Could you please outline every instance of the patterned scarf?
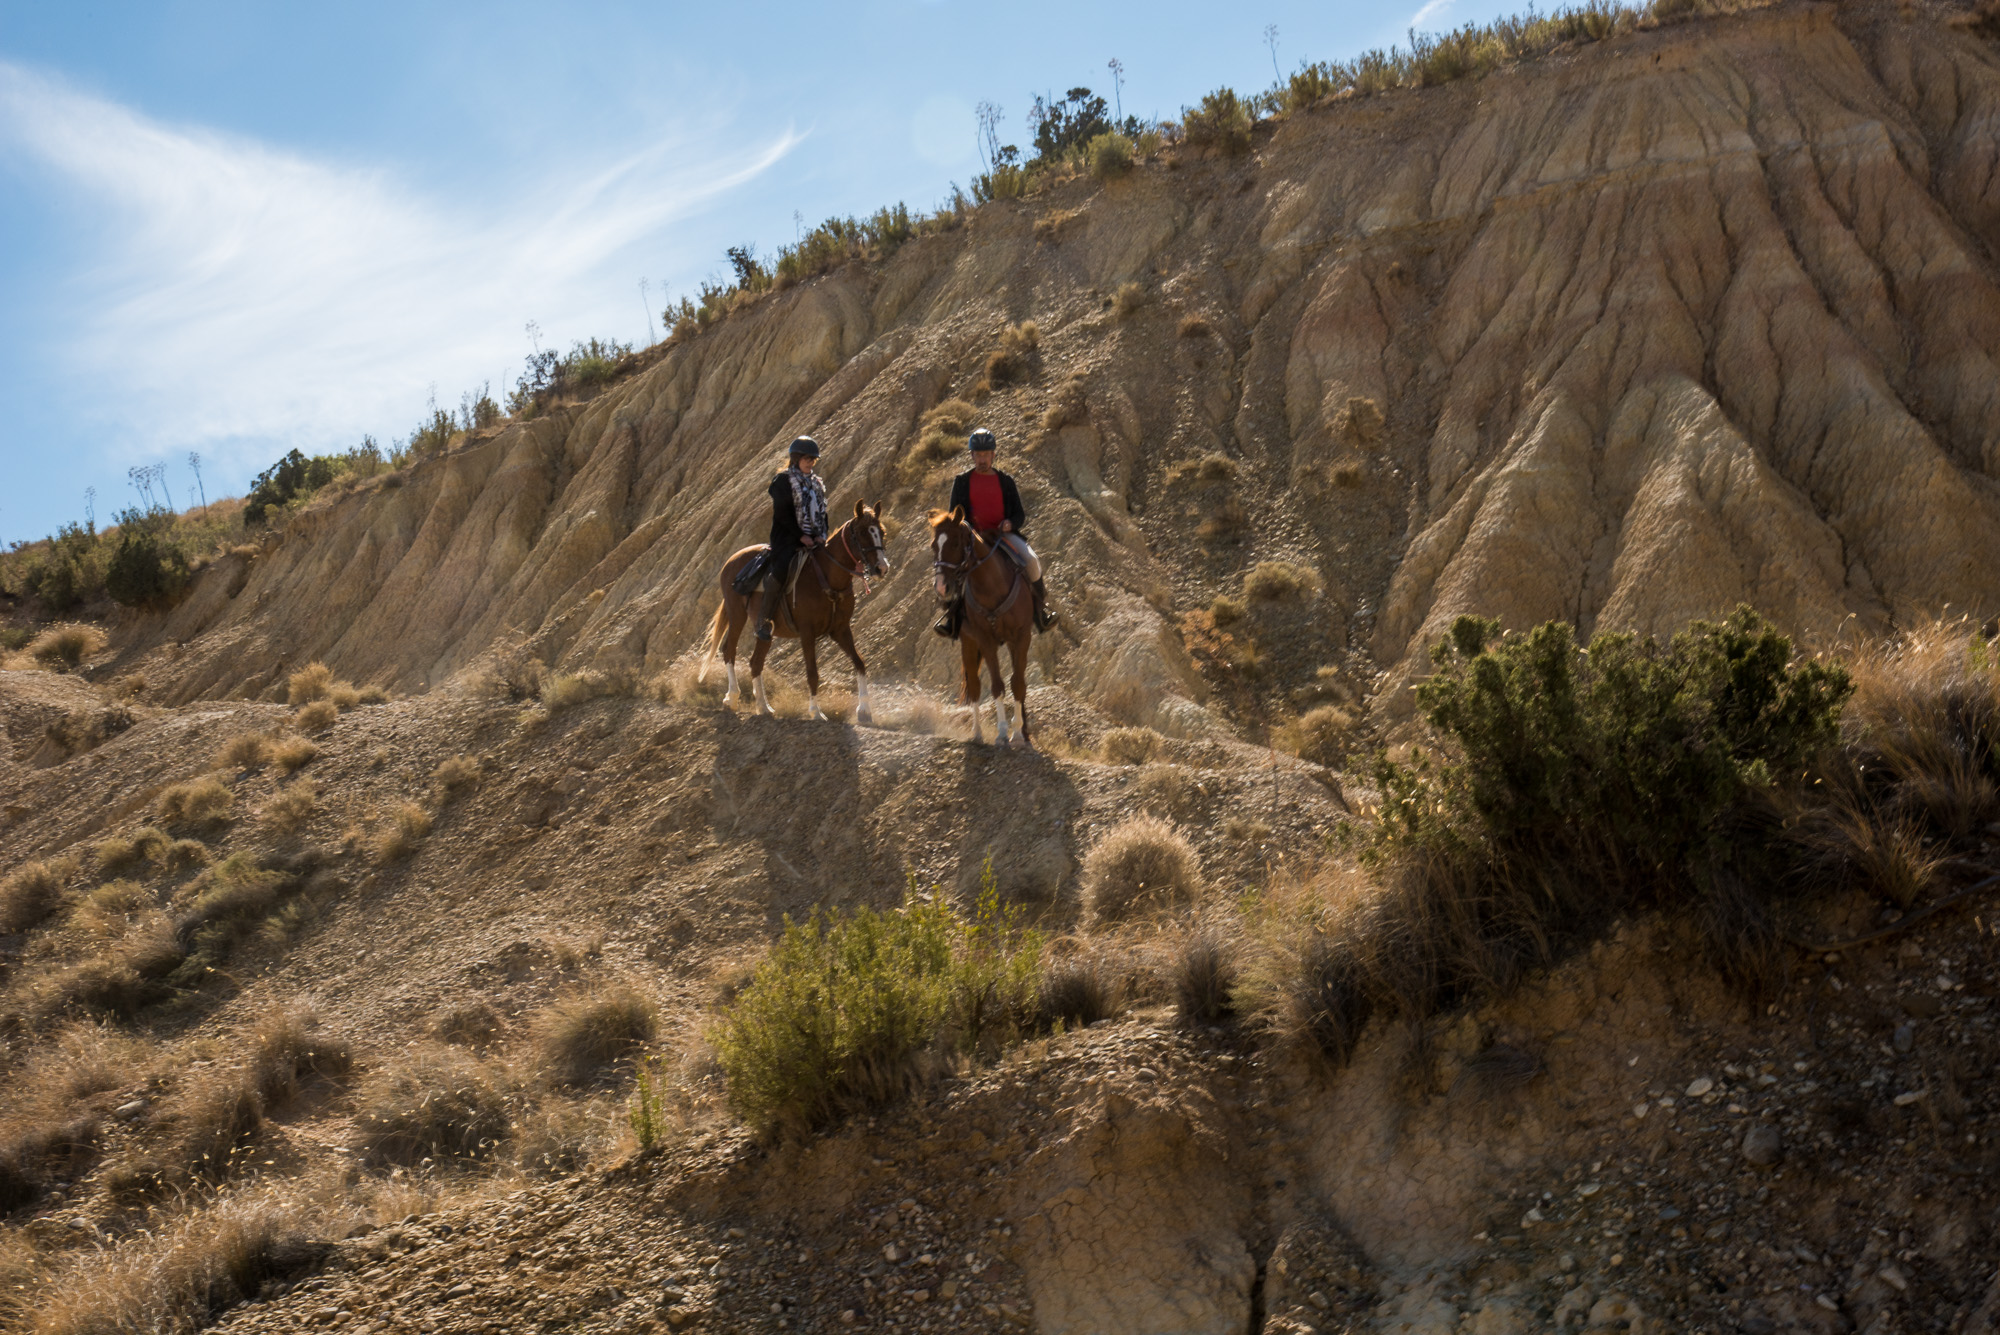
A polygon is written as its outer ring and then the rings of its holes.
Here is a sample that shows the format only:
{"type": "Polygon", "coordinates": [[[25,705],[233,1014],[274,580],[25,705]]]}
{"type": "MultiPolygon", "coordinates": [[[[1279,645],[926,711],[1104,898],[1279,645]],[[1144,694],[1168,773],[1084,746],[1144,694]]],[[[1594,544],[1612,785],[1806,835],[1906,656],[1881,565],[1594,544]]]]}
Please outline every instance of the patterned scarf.
{"type": "Polygon", "coordinates": [[[793,466],[787,469],[797,521],[802,534],[825,540],[827,536],[827,505],[824,481],[816,474],[808,474],[793,466]]]}

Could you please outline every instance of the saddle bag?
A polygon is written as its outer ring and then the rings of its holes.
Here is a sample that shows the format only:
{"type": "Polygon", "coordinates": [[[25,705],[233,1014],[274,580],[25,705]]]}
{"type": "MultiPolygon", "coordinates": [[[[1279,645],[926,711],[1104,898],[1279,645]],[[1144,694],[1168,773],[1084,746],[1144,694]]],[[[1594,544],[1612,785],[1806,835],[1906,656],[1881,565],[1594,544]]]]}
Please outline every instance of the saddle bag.
{"type": "Polygon", "coordinates": [[[731,583],[736,593],[747,597],[756,589],[761,582],[771,558],[771,549],[766,547],[761,549],[734,579],[731,583]]]}

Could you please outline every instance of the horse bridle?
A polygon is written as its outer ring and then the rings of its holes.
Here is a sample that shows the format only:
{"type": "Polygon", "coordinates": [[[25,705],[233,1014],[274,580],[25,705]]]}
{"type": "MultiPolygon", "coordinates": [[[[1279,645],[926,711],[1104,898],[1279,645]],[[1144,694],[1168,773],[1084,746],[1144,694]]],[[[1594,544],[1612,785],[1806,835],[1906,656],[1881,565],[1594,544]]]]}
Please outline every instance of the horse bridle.
{"type": "Polygon", "coordinates": [[[969,539],[964,557],[954,563],[944,561],[940,556],[934,556],[934,573],[940,583],[947,583],[952,591],[940,597],[941,605],[965,596],[970,575],[999,554],[1000,547],[997,542],[989,546],[984,556],[977,556],[980,539],[970,525],[955,519],[952,524],[958,529],[962,529],[969,539]]]}
{"type": "Polygon", "coordinates": [[[822,548],[833,562],[861,583],[864,593],[872,593],[869,572],[863,567],[872,566],[877,574],[886,576],[890,569],[884,544],[876,539],[873,524],[866,526],[870,539],[870,548],[865,558],[857,549],[849,531],[857,522],[853,519],[846,520],[822,548]],[[853,564],[841,561],[833,551],[833,545],[836,541],[845,549],[853,564]]]}

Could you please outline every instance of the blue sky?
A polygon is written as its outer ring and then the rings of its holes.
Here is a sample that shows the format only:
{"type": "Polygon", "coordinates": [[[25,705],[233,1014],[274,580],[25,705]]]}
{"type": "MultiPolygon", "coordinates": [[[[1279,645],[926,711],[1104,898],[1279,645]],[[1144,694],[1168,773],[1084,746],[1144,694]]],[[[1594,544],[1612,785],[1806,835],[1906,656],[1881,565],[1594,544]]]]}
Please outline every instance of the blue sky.
{"type": "Polygon", "coordinates": [[[749,240],[766,253],[816,221],[898,201],[928,208],[975,174],[974,105],[987,98],[1004,108],[1003,141],[1028,142],[1024,114],[1033,95],[1081,84],[1112,94],[1107,59],[1122,61],[1126,112],[1167,117],[1221,83],[1256,91],[1273,81],[1264,28],[1276,24],[1281,68],[1398,42],[1412,23],[1430,29],[1489,15],[1491,3],[1087,6],[867,0],[845,5],[509,4],[30,3],[0,0],[0,403],[0,542],[40,536],[83,513],[85,487],[96,486],[99,522],[132,499],[127,469],[162,462],[176,503],[194,482],[185,457],[200,451],[208,496],[240,492],[251,475],[294,445],[311,453],[408,435],[434,395],[447,408],[484,381],[500,394],[519,372],[532,319],[550,346],[593,335],[646,342],[647,311],[725,271],[724,247],[749,240]]]}

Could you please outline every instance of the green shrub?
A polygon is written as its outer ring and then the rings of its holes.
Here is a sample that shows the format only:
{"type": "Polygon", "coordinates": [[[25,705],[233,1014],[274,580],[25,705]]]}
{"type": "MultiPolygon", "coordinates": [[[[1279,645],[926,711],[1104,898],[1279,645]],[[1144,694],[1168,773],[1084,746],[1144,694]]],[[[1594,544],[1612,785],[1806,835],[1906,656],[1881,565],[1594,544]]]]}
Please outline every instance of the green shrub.
{"type": "Polygon", "coordinates": [[[1580,650],[1567,623],[1552,622],[1524,635],[1501,635],[1497,622],[1462,616],[1432,655],[1438,670],[1416,690],[1431,742],[1403,763],[1378,753],[1372,769],[1382,800],[1377,823],[1357,835],[1363,863],[1382,877],[1384,890],[1332,931],[1316,931],[1300,948],[1289,1002],[1296,1024],[1336,1061],[1344,1061],[1367,1018],[1380,1012],[1416,1020],[1485,992],[1499,991],[1602,931],[1619,915],[1655,909],[1686,909],[1699,924],[1724,975],[1749,988],[1767,985],[1780,950],[1770,890],[1784,871],[1769,798],[1802,785],[1810,765],[1833,744],[1850,679],[1839,665],[1791,661],[1791,643],[1746,607],[1721,623],[1695,622],[1668,644],[1605,633],[1580,650]]]}
{"type": "Polygon", "coordinates": [[[1250,147],[1253,120],[1250,107],[1232,88],[1224,87],[1204,96],[1200,105],[1183,111],[1183,129],[1189,144],[1196,147],[1212,148],[1229,155],[1241,154],[1250,147]]]}
{"type": "Polygon", "coordinates": [[[949,1050],[975,1051],[1009,1040],[1030,1017],[1039,967],[1040,935],[1019,929],[1016,911],[1001,908],[989,866],[977,910],[967,917],[939,895],[912,895],[900,909],[816,912],[806,923],[791,922],[751,982],[712,1032],[734,1110],[759,1130],[810,1130],[854,1110],[891,1101],[922,1081],[949,1050]]]}
{"type": "Polygon", "coordinates": [[[24,591],[40,599],[49,610],[62,613],[102,593],[105,585],[105,562],[104,545],[93,524],[79,526],[72,523],[61,525],[45,551],[27,562],[22,580],[24,591]]]}
{"type": "Polygon", "coordinates": [[[1113,130],[1098,135],[1089,141],[1085,151],[1090,171],[1097,180],[1108,181],[1125,175],[1133,166],[1135,155],[1133,140],[1113,130]]]}
{"type": "MultiPolygon", "coordinates": [[[[359,452],[307,457],[295,448],[254,479],[251,491],[241,514],[245,528],[265,523],[271,510],[282,509],[306,499],[350,470],[366,466],[371,474],[380,462],[379,450],[370,439],[359,452]]],[[[450,415],[441,414],[449,428],[450,415]]]]}

